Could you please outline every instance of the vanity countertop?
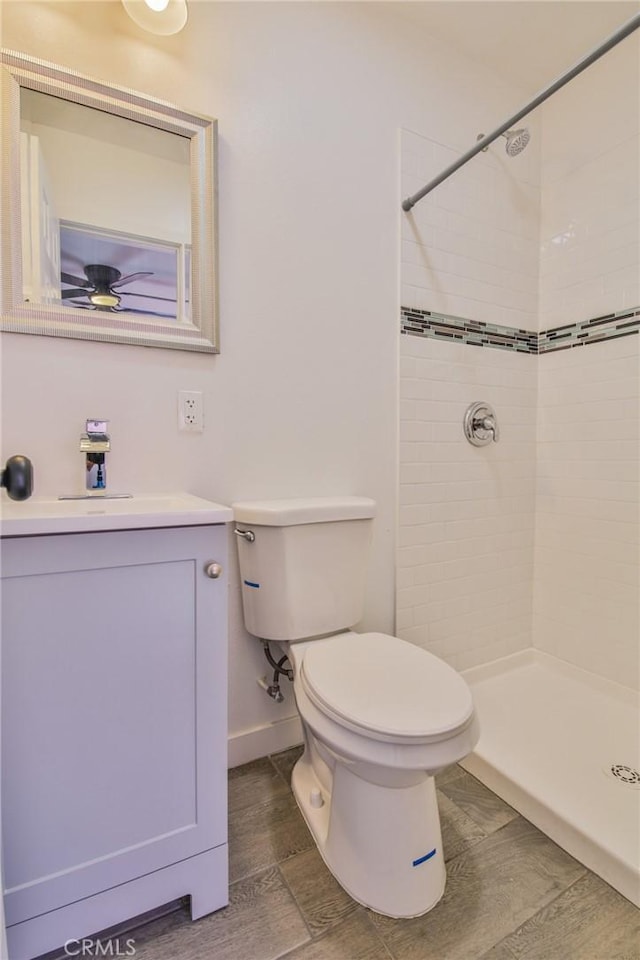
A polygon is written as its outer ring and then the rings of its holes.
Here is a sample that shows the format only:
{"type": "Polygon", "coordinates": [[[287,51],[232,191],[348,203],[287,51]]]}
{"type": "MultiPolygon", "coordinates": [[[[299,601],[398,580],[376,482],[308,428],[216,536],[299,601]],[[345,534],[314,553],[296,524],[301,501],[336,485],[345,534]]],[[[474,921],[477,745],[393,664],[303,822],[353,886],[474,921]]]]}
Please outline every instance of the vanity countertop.
{"type": "Polygon", "coordinates": [[[8,537],[91,532],[115,530],[202,525],[226,523],[233,519],[233,513],[229,507],[188,494],[179,493],[153,496],[135,496],[125,499],[92,498],[79,500],[33,499],[17,503],[4,498],[0,504],[0,536],[8,537]]]}

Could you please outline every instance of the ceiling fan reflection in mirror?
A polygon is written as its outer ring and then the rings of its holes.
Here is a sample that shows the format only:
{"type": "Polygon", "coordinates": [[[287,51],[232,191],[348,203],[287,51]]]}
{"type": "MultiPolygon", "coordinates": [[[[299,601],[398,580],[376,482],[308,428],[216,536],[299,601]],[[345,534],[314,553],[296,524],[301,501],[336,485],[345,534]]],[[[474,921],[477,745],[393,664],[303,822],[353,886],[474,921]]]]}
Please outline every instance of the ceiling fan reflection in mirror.
{"type": "Polygon", "coordinates": [[[71,305],[78,308],[118,313],[131,312],[140,312],[151,315],[170,319],[174,316],[140,308],[138,311],[133,308],[120,306],[123,295],[144,299],[169,299],[136,292],[132,290],[122,290],[122,294],[115,291],[144,277],[152,276],[154,271],[142,271],[123,276],[117,268],[104,264],[88,264],[83,267],[85,277],[81,278],[62,271],[60,275],[63,284],[73,285],[69,288],[62,289],[61,297],[71,305]]]}

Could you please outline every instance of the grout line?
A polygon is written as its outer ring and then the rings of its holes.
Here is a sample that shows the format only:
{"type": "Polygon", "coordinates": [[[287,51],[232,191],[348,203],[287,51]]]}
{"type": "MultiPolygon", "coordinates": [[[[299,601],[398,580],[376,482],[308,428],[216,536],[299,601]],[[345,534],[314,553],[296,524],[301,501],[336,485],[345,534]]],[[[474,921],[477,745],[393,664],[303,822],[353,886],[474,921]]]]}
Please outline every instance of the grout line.
{"type": "Polygon", "coordinates": [[[288,788],[290,792],[292,792],[290,779],[288,779],[284,772],[280,769],[274,760],[274,757],[283,755],[298,748],[303,745],[294,745],[294,746],[278,752],[277,754],[269,755],[268,758],[274,768],[288,788]]]}
{"type": "Polygon", "coordinates": [[[508,934],[500,941],[492,947],[489,953],[499,945],[502,944],[516,960],[521,960],[518,956],[505,941],[513,937],[528,924],[532,922],[544,911],[548,910],[550,906],[563,896],[577,884],[584,880],[587,877],[594,875],[588,868],[584,867],[583,873],[560,890],[546,902],[533,914],[508,934]]]}
{"type": "MultiPolygon", "coordinates": [[[[309,935],[309,940],[304,943],[308,943],[313,941],[314,937],[303,910],[299,902],[280,867],[280,863],[277,863],[277,869],[280,877],[283,884],[289,893],[309,935]]],[[[291,953],[302,945],[298,945],[290,950],[285,954],[280,955],[276,960],[291,953]]],[[[302,851],[303,853],[307,851],[302,851]]]]}
{"type": "Polygon", "coordinates": [[[387,956],[390,960],[402,960],[402,958],[398,957],[392,951],[390,947],[386,942],[378,929],[372,919],[372,913],[374,912],[367,908],[363,908],[365,917],[365,921],[375,936],[377,940],[386,952],[387,956]]]}
{"type": "MultiPolygon", "coordinates": [[[[491,957],[493,953],[497,948],[502,947],[502,949],[507,951],[508,955],[514,959],[512,960],[520,960],[506,942],[517,931],[512,931],[494,945],[477,960],[483,960],[487,957],[491,957]]],[[[547,959],[551,960],[551,958],[547,959]]]]}
{"type": "Polygon", "coordinates": [[[289,788],[290,786],[283,773],[273,759],[273,755],[269,755],[268,758],[272,766],[279,777],[289,788]]]}

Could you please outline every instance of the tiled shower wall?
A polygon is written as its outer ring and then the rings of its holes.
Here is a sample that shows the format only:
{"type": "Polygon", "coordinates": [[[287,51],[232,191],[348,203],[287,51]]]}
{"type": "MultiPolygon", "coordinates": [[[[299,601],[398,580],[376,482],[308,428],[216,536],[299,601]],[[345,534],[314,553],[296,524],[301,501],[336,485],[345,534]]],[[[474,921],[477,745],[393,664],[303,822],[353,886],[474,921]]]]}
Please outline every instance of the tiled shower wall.
{"type": "Polygon", "coordinates": [[[638,191],[640,183],[640,38],[634,34],[554,95],[543,106],[541,182],[539,329],[546,329],[637,306],[640,302],[640,244],[638,191]]]}
{"type": "Polygon", "coordinates": [[[531,644],[531,620],[535,489],[536,405],[536,357],[412,336],[401,337],[401,393],[399,538],[397,584],[397,635],[428,649],[461,670],[524,648],[531,644]],[[475,400],[486,400],[494,406],[500,419],[501,441],[483,449],[469,445],[463,435],[462,421],[466,407],[475,400]]]}
{"type": "MultiPolygon", "coordinates": [[[[615,333],[629,333],[619,339],[572,348],[539,358],[538,467],[533,635],[534,645],[599,674],[632,687],[640,682],[639,562],[640,344],[636,318],[627,318],[615,333]]],[[[640,173],[640,41],[632,36],[548,101],[544,109],[544,142],[541,184],[540,327],[544,329],[637,306],[640,302],[639,201],[640,173]]]]}
{"type": "MultiPolygon", "coordinates": [[[[627,311],[638,304],[638,168],[638,46],[627,48],[576,87],[556,95],[549,118],[543,113],[542,186],[536,186],[536,157],[519,167],[529,150],[503,167],[477,171],[474,192],[461,178],[469,166],[419,203],[403,224],[402,303],[404,310],[401,344],[401,423],[397,625],[399,635],[433,651],[460,669],[533,645],[631,687],[639,681],[639,420],[640,339],[637,313],[627,311]],[[493,403],[502,429],[500,443],[474,449],[461,434],[464,409],[475,399],[493,403]],[[501,177],[502,194],[473,200],[501,177]],[[627,310],[626,316],[601,323],[600,315],[627,310]],[[596,320],[587,328],[555,328],[596,320]],[[588,136],[596,124],[603,136],[588,136]],[[507,264],[511,279],[498,271],[507,264]],[[480,329],[477,321],[497,327],[480,329]]],[[[412,133],[402,139],[402,195],[411,194],[447,164],[452,155],[412,133]]]]}
{"type": "MultiPolygon", "coordinates": [[[[471,346],[452,340],[463,335],[440,323],[440,339],[407,335],[401,336],[400,491],[397,590],[397,634],[428,649],[462,669],[531,645],[535,476],[537,357],[527,352],[471,346]],[[473,447],[464,440],[462,422],[468,404],[483,399],[495,406],[500,420],[501,441],[486,448],[473,447]]],[[[414,207],[402,224],[402,305],[435,311],[489,324],[535,330],[538,282],[538,197],[536,149],[510,161],[502,151],[483,154],[414,207]]],[[[465,147],[455,152],[416,134],[405,132],[402,139],[402,195],[411,194],[450,163],[465,147]]],[[[422,320],[405,319],[410,326],[419,326],[422,320]]],[[[482,341],[489,327],[476,334],[482,341]]]]}
{"type": "MultiPolygon", "coordinates": [[[[536,330],[538,290],[539,222],[539,137],[518,157],[510,160],[502,150],[482,154],[422,200],[402,220],[401,305],[427,309],[484,322],[536,330]]],[[[401,173],[403,197],[413,194],[460,156],[469,145],[464,143],[455,149],[404,129],[401,133],[401,173]]]]}
{"type": "Polygon", "coordinates": [[[640,424],[639,420],[640,338],[637,334],[581,348],[566,349],[539,358],[538,463],[533,634],[535,646],[593,672],[630,686],[637,684],[639,673],[639,505],[640,479],[639,470],[640,424]]]}

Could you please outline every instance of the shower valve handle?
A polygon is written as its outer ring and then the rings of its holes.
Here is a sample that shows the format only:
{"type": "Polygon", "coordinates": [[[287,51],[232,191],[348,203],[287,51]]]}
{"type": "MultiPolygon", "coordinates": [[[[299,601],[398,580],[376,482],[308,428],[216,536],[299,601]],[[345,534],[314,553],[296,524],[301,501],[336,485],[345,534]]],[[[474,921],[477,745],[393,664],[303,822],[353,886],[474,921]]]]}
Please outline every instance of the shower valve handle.
{"type": "Polygon", "coordinates": [[[475,419],[473,425],[475,430],[482,429],[493,434],[493,442],[499,441],[499,429],[496,424],[495,419],[491,416],[485,416],[487,417],[475,419]]]}
{"type": "Polygon", "coordinates": [[[500,435],[495,410],[487,403],[483,401],[471,404],[466,411],[463,423],[465,436],[472,445],[479,446],[484,446],[492,442],[498,442],[500,435]]]}

